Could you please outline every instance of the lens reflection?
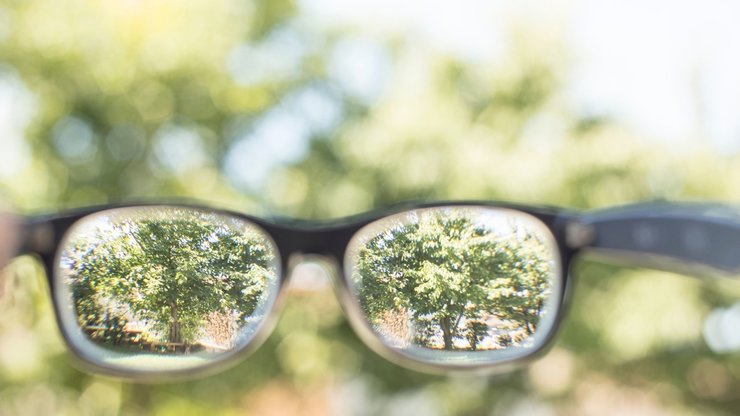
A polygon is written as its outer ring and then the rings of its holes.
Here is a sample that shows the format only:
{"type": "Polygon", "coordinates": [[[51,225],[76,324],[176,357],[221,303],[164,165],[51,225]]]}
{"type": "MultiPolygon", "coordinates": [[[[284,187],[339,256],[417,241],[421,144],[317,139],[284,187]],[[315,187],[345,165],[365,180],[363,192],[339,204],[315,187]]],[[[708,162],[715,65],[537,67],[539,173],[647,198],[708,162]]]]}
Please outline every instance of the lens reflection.
{"type": "Polygon", "coordinates": [[[139,370],[176,369],[204,364],[239,348],[251,339],[275,298],[278,284],[277,251],[268,236],[254,224],[233,217],[174,207],[148,207],[110,210],[86,218],[75,224],[65,239],[57,267],[58,301],[64,329],[76,347],[91,359],[106,365],[139,370]]]}
{"type": "Polygon", "coordinates": [[[463,364],[516,356],[538,346],[552,327],[560,298],[559,256],[554,239],[545,225],[530,215],[509,210],[477,207],[446,207],[412,211],[381,220],[361,230],[351,243],[346,264],[350,287],[372,332],[387,345],[421,359],[434,361],[459,359],[463,364]]]}

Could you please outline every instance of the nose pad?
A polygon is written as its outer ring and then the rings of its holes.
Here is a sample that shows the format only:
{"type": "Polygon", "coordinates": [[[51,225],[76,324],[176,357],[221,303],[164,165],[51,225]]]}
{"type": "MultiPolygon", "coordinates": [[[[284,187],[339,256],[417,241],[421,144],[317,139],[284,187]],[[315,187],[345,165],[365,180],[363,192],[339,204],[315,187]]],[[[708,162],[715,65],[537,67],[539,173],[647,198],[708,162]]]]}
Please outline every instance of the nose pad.
{"type": "Polygon", "coordinates": [[[293,254],[289,259],[288,276],[289,280],[288,290],[292,293],[303,293],[318,292],[336,289],[338,280],[340,278],[339,263],[334,257],[312,254],[293,254]]]}

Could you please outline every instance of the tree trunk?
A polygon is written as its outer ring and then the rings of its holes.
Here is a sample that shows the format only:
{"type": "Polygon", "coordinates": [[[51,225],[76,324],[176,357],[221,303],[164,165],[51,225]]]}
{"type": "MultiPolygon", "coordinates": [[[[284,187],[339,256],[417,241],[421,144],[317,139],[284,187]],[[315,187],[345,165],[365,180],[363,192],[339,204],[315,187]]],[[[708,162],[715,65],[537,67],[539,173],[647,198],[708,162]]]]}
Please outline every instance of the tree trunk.
{"type": "Polygon", "coordinates": [[[528,335],[532,335],[534,333],[534,329],[529,319],[526,319],[525,322],[525,328],[528,335]]]}
{"type": "Polygon", "coordinates": [[[182,339],[180,325],[178,318],[177,309],[177,305],[173,302],[170,304],[171,308],[171,315],[170,328],[168,336],[168,341],[172,343],[180,343],[182,339]]]}
{"type": "Polygon", "coordinates": [[[440,320],[440,325],[443,332],[444,348],[446,350],[453,350],[453,331],[451,319],[449,316],[446,316],[440,320]]]}

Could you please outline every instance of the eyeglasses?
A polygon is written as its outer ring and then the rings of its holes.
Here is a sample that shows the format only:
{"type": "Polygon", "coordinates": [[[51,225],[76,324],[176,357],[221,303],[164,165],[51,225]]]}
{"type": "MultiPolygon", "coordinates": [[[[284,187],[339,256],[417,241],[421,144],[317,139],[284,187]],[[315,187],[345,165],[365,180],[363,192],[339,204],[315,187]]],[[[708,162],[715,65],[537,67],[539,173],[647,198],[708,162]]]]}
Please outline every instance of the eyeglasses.
{"type": "Polygon", "coordinates": [[[354,330],[374,351],[399,364],[421,371],[500,371],[525,362],[545,350],[557,331],[572,282],[569,272],[573,258],[584,252],[600,253],[602,257],[686,273],[688,266],[703,272],[734,274],[740,272],[740,217],[731,209],[719,206],[665,203],[630,206],[588,213],[559,209],[475,202],[455,202],[403,207],[325,223],[257,218],[209,208],[181,205],[152,205],[101,207],[58,216],[30,218],[24,223],[22,253],[39,255],[46,269],[59,328],[71,352],[90,371],[126,378],[155,379],[200,375],[229,365],[256,349],[272,330],[292,267],[307,259],[320,262],[335,273],[334,284],[354,330]]]}

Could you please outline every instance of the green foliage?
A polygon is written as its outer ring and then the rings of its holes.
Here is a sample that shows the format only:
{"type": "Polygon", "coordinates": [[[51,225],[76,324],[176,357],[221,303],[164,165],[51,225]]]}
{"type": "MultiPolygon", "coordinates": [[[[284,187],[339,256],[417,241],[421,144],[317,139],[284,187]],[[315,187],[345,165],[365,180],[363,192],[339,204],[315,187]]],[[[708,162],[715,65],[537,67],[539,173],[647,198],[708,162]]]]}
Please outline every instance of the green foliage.
{"type": "Polygon", "coordinates": [[[270,263],[275,255],[264,239],[253,232],[237,229],[238,223],[230,224],[219,216],[167,209],[163,213],[153,209],[139,213],[132,219],[114,220],[90,234],[82,232],[73,238],[74,249],[67,253],[67,259],[63,260],[69,270],[69,281],[80,320],[89,325],[90,315],[100,317],[107,309],[128,310],[137,318],[151,323],[168,343],[193,343],[200,334],[209,313],[221,312],[234,317],[238,323],[252,315],[269,294],[268,288],[276,277],[270,263]]]}
{"type": "Polygon", "coordinates": [[[377,327],[387,318],[389,312],[404,311],[412,316],[413,326],[420,325],[420,330],[416,334],[416,341],[424,346],[434,347],[434,334],[442,334],[444,349],[454,349],[454,339],[459,338],[467,339],[471,349],[475,349],[488,326],[481,321],[494,317],[509,323],[511,331],[524,330],[527,336],[534,333],[544,310],[544,305],[551,293],[554,258],[535,231],[524,225],[512,223],[509,230],[495,230],[485,224],[485,220],[477,219],[462,209],[446,211],[434,210],[416,212],[412,218],[397,223],[373,236],[363,245],[358,254],[353,278],[359,288],[359,296],[363,310],[377,327]]]}

